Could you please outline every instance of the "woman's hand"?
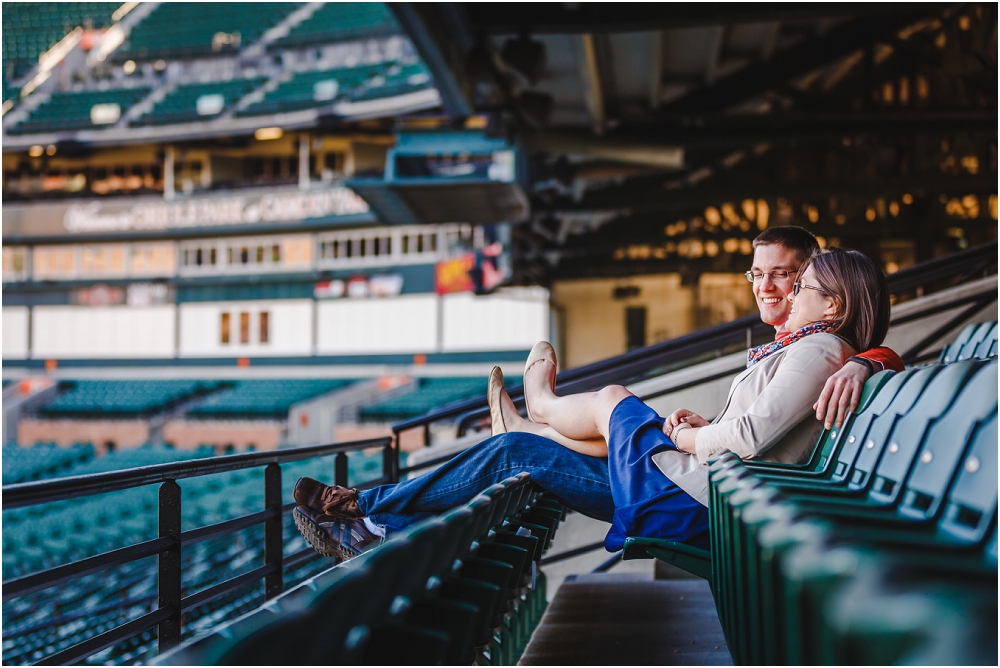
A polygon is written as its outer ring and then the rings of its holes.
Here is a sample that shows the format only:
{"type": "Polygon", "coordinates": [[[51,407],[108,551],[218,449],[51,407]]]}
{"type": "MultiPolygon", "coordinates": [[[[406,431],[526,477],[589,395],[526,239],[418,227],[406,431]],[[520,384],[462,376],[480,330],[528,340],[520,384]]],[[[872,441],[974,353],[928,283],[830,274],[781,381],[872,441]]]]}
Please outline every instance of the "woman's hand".
{"type": "Polygon", "coordinates": [[[700,416],[687,409],[678,409],[665,419],[663,427],[663,431],[665,435],[673,439],[672,435],[675,429],[680,425],[684,424],[693,427],[699,427],[708,426],[709,422],[700,416]]]}
{"type": "Polygon", "coordinates": [[[692,455],[696,454],[696,436],[700,427],[694,427],[688,422],[680,422],[673,430],[671,439],[678,450],[692,455]]]}

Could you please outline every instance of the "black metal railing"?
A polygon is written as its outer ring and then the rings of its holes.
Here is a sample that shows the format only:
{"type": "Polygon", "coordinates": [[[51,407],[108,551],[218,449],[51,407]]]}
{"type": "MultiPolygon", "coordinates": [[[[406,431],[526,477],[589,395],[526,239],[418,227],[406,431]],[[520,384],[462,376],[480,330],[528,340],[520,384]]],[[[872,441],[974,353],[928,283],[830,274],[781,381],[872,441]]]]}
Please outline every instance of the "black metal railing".
{"type": "Polygon", "coordinates": [[[348,452],[381,447],[383,455],[383,475],[356,487],[367,488],[398,480],[398,452],[391,437],[280,450],[229,455],[4,486],[1,495],[5,510],[159,484],[158,513],[158,534],[157,538],[2,582],[2,598],[4,602],[59,585],[81,577],[152,556],[157,556],[157,608],[146,614],[42,659],[39,663],[50,665],[74,663],[156,626],[159,652],[178,644],[182,631],[181,614],[247,585],[264,580],[265,599],[273,598],[283,591],[283,569],[302,564],[318,555],[311,547],[291,555],[283,554],[283,517],[295,507],[294,503],[282,504],[281,464],[334,455],[334,484],[348,486],[348,452]],[[264,511],[187,531],[181,529],[182,496],[178,480],[264,466],[264,511]],[[264,565],[193,594],[182,596],[181,549],[207,539],[230,535],[247,527],[264,524],[264,565]]]}
{"type": "MultiPolygon", "coordinates": [[[[559,373],[556,380],[558,392],[565,394],[595,390],[610,384],[628,385],[725,355],[772,339],[775,331],[754,314],[739,319],[559,373]]],[[[890,292],[898,302],[917,297],[991,273],[996,273],[998,244],[991,243],[914,265],[887,277],[890,292]]],[[[393,431],[397,439],[404,431],[423,429],[425,445],[429,445],[430,424],[445,420],[455,420],[461,435],[470,424],[488,418],[488,407],[484,396],[444,406],[421,416],[393,424],[393,431]]],[[[930,308],[921,314],[895,320],[892,324],[901,324],[964,304],[971,304],[968,308],[926,338],[919,347],[912,347],[901,355],[908,364],[923,361],[919,354],[925,347],[990,302],[988,293],[969,296],[949,304],[930,308]]],[[[513,384],[507,391],[518,408],[523,407],[523,387],[513,384]]],[[[690,386],[718,379],[712,376],[684,385],[661,390],[657,395],[678,391],[690,386]]],[[[436,460],[400,470],[405,473],[441,463],[436,460]]]]}

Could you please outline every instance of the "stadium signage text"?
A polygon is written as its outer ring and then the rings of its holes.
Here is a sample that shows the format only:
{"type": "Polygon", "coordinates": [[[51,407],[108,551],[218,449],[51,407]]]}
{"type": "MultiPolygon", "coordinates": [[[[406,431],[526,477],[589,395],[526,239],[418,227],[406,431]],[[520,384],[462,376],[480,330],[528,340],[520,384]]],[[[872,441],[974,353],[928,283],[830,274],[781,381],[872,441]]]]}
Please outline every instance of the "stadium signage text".
{"type": "Polygon", "coordinates": [[[293,222],[313,218],[367,213],[369,209],[367,203],[348,188],[336,187],[319,192],[304,193],[298,192],[270,193],[257,197],[234,197],[195,199],[176,202],[140,202],[122,210],[111,204],[96,202],[70,205],[64,212],[63,225],[70,233],[81,233],[135,231],[210,226],[253,224],[263,222],[293,222]]]}

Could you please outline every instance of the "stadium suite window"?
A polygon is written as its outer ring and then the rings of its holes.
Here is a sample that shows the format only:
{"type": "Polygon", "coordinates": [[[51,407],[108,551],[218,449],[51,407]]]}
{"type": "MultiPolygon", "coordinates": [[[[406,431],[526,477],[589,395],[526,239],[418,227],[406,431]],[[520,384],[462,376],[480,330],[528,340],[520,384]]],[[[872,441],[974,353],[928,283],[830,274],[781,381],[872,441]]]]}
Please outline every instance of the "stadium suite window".
{"type": "Polygon", "coordinates": [[[249,312],[240,312],[240,344],[249,344],[250,340],[250,316],[249,312]]]}
{"type": "Polygon", "coordinates": [[[220,343],[227,346],[230,342],[230,314],[226,312],[221,313],[220,326],[220,343]]]}
{"type": "Polygon", "coordinates": [[[265,344],[269,342],[269,312],[265,311],[261,311],[259,314],[259,343],[265,344]]]}

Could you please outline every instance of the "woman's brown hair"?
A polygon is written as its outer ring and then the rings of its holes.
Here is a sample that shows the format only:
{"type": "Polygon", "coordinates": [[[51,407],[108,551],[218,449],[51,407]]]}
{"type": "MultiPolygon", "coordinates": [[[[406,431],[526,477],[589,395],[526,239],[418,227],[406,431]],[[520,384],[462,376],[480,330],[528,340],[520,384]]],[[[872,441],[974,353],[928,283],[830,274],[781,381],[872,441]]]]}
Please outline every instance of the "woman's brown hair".
{"type": "Polygon", "coordinates": [[[800,270],[800,277],[811,265],[820,288],[840,301],[832,332],[848,342],[856,351],[861,352],[880,345],[884,339],[889,326],[890,310],[888,286],[884,274],[870,258],[860,252],[834,248],[819,253],[806,262],[800,270]]]}

